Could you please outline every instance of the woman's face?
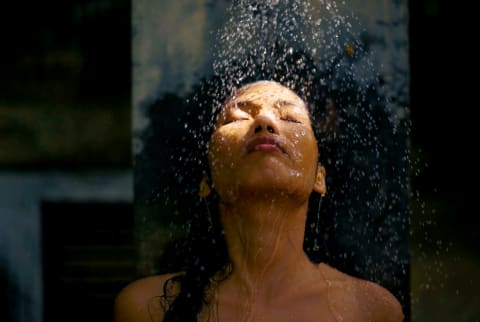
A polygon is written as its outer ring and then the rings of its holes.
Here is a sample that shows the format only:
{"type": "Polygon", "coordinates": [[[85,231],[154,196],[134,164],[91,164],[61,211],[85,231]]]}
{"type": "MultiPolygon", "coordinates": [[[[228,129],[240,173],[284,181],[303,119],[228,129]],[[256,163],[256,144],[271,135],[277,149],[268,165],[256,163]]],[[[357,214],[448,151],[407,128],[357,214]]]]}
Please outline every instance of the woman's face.
{"type": "Polygon", "coordinates": [[[242,88],[232,97],[226,101],[216,121],[209,145],[209,161],[214,187],[224,201],[232,201],[243,193],[284,193],[304,200],[308,199],[316,181],[318,153],[317,143],[311,125],[309,115],[304,102],[293,92],[280,84],[268,80],[248,85],[242,88]]]}

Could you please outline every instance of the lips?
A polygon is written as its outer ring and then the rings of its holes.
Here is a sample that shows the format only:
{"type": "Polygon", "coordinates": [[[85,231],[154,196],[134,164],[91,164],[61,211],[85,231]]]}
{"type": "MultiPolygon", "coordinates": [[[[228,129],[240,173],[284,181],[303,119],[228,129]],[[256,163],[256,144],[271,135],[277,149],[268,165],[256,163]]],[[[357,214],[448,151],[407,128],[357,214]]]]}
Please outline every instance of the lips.
{"type": "Polygon", "coordinates": [[[258,151],[275,151],[287,154],[287,152],[279,141],[273,137],[258,137],[249,142],[247,146],[247,153],[250,153],[258,151]]]}

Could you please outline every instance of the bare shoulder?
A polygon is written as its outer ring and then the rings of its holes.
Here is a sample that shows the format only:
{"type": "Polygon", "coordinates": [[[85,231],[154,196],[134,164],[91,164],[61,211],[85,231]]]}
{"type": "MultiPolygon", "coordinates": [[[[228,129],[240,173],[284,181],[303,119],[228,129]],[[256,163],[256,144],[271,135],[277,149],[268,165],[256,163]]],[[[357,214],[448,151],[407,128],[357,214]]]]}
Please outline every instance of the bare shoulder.
{"type": "Polygon", "coordinates": [[[166,282],[172,278],[181,275],[182,273],[168,274],[146,277],[135,281],[129,284],[120,291],[115,300],[114,317],[114,322],[143,322],[162,321],[165,307],[164,299],[165,301],[164,287],[166,282]]]}
{"type": "Polygon", "coordinates": [[[358,279],[357,282],[357,289],[360,294],[359,298],[365,303],[363,303],[376,318],[375,320],[382,322],[400,322],[404,320],[401,304],[399,302],[387,289],[375,283],[369,281],[358,279]]]}
{"type": "Polygon", "coordinates": [[[357,278],[344,273],[325,264],[321,266],[322,272],[333,287],[338,297],[343,297],[342,302],[346,303],[345,300],[349,298],[350,307],[357,307],[358,313],[365,318],[365,320],[377,322],[402,322],[404,317],[400,303],[387,289],[375,283],[362,279],[357,278]]]}

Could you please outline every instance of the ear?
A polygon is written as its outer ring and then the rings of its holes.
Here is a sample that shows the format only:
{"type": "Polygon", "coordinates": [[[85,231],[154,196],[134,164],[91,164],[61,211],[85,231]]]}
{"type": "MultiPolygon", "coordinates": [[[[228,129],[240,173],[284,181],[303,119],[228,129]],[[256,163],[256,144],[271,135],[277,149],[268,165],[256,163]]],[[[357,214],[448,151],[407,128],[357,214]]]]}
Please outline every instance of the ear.
{"type": "Polygon", "coordinates": [[[317,168],[317,172],[313,188],[313,190],[321,195],[325,195],[327,191],[325,177],[326,179],[326,171],[324,167],[322,165],[318,164],[317,168]]]}

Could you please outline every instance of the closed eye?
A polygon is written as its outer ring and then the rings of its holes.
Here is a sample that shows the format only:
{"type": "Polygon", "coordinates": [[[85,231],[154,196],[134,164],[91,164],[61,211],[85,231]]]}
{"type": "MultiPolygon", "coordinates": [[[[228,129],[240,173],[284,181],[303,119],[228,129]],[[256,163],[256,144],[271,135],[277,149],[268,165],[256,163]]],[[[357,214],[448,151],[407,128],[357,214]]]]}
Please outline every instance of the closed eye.
{"type": "Polygon", "coordinates": [[[293,118],[287,117],[283,117],[285,118],[279,118],[283,121],[295,123],[301,123],[301,122],[293,118]]]}
{"type": "Polygon", "coordinates": [[[241,121],[246,120],[248,120],[248,118],[240,118],[236,119],[228,119],[222,124],[225,125],[232,123],[241,121]]]}

